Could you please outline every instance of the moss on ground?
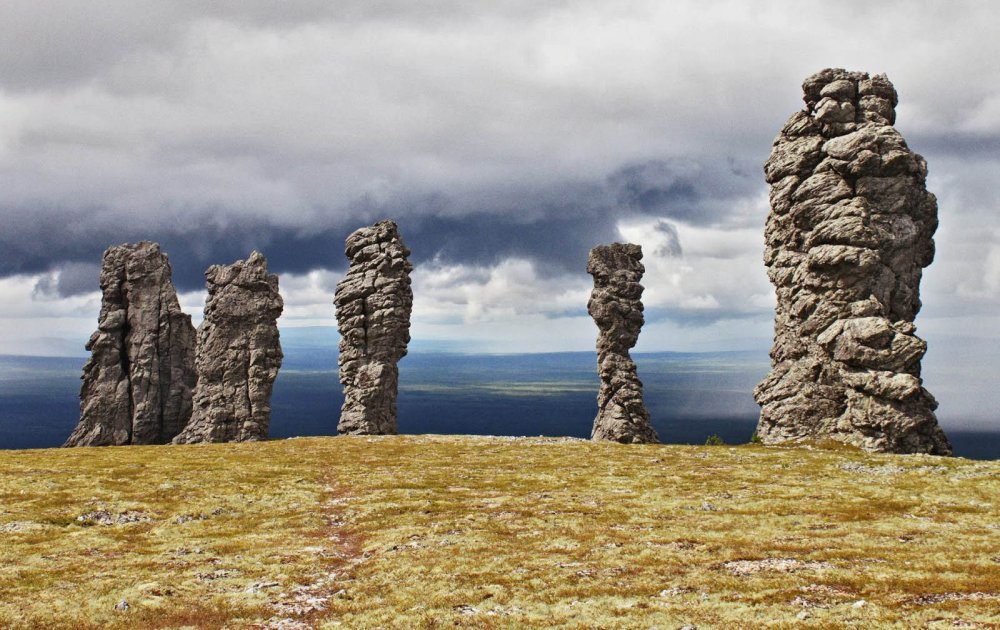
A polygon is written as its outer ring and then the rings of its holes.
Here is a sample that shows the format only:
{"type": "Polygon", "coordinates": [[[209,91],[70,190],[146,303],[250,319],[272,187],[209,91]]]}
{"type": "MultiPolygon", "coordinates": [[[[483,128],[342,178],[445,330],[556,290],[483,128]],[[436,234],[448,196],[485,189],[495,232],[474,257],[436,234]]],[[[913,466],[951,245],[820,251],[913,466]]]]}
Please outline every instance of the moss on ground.
{"type": "Polygon", "coordinates": [[[550,627],[826,627],[835,626],[1000,627],[1000,463],[920,456],[871,455],[847,449],[698,446],[627,446],[570,440],[426,436],[299,438],[250,444],[99,448],[0,452],[0,626],[17,628],[462,627],[493,628],[550,627]]]}

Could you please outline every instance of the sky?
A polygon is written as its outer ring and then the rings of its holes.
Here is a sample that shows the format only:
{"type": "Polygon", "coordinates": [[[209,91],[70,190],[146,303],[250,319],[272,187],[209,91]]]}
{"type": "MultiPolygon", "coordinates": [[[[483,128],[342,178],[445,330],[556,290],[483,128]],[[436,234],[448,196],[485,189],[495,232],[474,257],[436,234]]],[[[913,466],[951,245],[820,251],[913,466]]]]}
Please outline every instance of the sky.
{"type": "MultiPolygon", "coordinates": [[[[589,248],[625,239],[644,246],[646,323],[637,350],[767,349],[771,338],[774,297],[762,263],[763,227],[768,208],[762,165],[784,120],[802,107],[800,82],[826,66],[888,74],[900,94],[896,127],[929,164],[928,187],[940,200],[936,262],[925,272],[918,334],[943,347],[956,339],[999,369],[1000,299],[1000,6],[991,2],[886,2],[520,1],[470,2],[194,0],[5,0],[0,7],[0,344],[0,354],[78,354],[97,321],[100,253],[111,243],[157,240],[170,257],[184,309],[200,320],[205,268],[262,251],[279,277],[286,307],[280,326],[334,326],[333,290],[346,268],[342,241],[354,229],[387,217],[397,221],[415,264],[413,339],[487,353],[593,349],[595,329],[585,310],[592,279],[584,272],[589,248]]],[[[938,352],[939,370],[970,370],[968,355],[938,352]]]]}

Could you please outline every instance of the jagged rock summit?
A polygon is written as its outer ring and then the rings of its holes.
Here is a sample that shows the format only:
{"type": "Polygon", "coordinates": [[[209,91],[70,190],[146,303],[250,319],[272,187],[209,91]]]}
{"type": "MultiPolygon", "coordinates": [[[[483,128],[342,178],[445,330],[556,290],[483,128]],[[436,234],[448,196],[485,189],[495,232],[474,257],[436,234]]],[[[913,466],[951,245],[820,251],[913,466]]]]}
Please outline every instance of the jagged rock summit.
{"type": "Polygon", "coordinates": [[[922,385],[919,366],[927,344],[915,335],[914,319],[920,308],[919,285],[923,269],[933,261],[933,235],[938,225],[936,198],[924,188],[927,168],[924,158],[912,152],[894,127],[897,92],[885,76],[829,68],[806,79],[803,86],[806,109],[791,116],[779,134],[763,170],[771,187],[764,260],[777,294],[772,370],[753,393],[762,410],[757,435],[766,443],[832,438],[876,452],[951,454],[951,447],[935,418],[936,401],[922,385]]]}
{"type": "Polygon", "coordinates": [[[413,298],[410,276],[413,267],[408,260],[410,252],[403,243],[396,223],[386,220],[353,232],[346,240],[345,254],[350,261],[347,276],[337,285],[334,301],[340,334],[339,355],[340,380],[344,389],[344,401],[337,429],[339,434],[397,434],[397,419],[398,361],[406,355],[413,298]]]}
{"type": "Polygon", "coordinates": [[[625,443],[658,443],[659,439],[650,422],[649,414],[643,403],[642,383],[638,377],[636,366],[628,351],[635,345],[644,322],[641,279],[645,270],[641,262],[642,254],[640,245],[615,243],[595,247],[590,253],[587,268],[588,273],[593,276],[594,286],[588,304],[588,311],[599,328],[597,343],[598,364],[601,383],[598,398],[599,409],[593,425],[592,439],[614,441],[625,443]]]}
{"type": "Polygon", "coordinates": [[[93,353],[83,369],[79,423],[64,446],[92,446],[167,443],[183,429],[192,412],[192,390],[196,381],[194,362],[195,332],[190,316],[182,313],[171,278],[171,268],[167,257],[156,243],[144,242],[109,247],[104,253],[100,275],[102,298],[98,327],[85,347],[93,353]]]}
{"type": "Polygon", "coordinates": [[[249,441],[266,439],[269,431],[271,391],[283,358],[276,321],[283,311],[283,302],[278,290],[278,276],[268,273],[266,258],[255,250],[246,261],[238,261],[229,266],[213,265],[206,272],[208,294],[202,324],[199,329],[196,362],[198,382],[194,392],[194,408],[190,422],[174,443],[249,441]]]}

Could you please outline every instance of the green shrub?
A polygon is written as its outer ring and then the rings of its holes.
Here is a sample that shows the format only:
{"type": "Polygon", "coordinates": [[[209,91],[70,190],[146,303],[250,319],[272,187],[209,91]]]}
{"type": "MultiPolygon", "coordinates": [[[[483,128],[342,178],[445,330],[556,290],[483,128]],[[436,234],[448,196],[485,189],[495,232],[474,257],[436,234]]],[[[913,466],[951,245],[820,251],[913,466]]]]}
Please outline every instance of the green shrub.
{"type": "Polygon", "coordinates": [[[706,439],[705,444],[709,446],[724,445],[726,444],[722,438],[716,434],[712,434],[706,439]]]}

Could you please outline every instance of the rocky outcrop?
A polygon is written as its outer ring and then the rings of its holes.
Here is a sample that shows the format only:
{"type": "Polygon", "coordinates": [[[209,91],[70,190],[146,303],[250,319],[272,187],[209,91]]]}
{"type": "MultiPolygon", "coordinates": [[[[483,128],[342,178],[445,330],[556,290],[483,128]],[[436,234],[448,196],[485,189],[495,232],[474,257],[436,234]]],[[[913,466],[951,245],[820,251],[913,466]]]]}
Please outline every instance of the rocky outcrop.
{"type": "Polygon", "coordinates": [[[206,272],[208,294],[202,324],[199,329],[196,361],[198,381],[194,394],[194,409],[190,422],[174,443],[250,441],[267,439],[269,429],[271,391],[283,359],[276,320],[283,311],[283,302],[278,290],[278,276],[267,272],[267,263],[264,255],[254,251],[246,261],[238,261],[229,266],[213,265],[206,272]]]}
{"type": "Polygon", "coordinates": [[[923,270],[934,257],[933,235],[938,223],[935,197],[924,188],[927,169],[925,159],[911,151],[893,126],[897,94],[886,76],[825,69],[803,83],[805,110],[792,115],[778,135],[764,169],[770,188],[771,211],[766,226],[765,264],[777,294],[772,370],[753,393],[762,410],[757,433],[764,443],[830,438],[874,451],[951,454],[951,448],[935,418],[935,399],[922,386],[919,365],[927,344],[915,335],[914,319],[920,308],[919,284],[923,270]]]}
{"type": "Polygon", "coordinates": [[[344,401],[337,429],[339,434],[395,434],[397,430],[397,416],[398,362],[407,352],[413,296],[409,275],[413,269],[407,258],[411,252],[403,244],[396,223],[387,220],[354,232],[346,240],[345,253],[350,262],[347,276],[337,285],[334,301],[341,339],[339,346],[340,381],[344,388],[344,401]]]}
{"type": "Polygon", "coordinates": [[[645,270],[641,262],[642,254],[640,245],[615,243],[610,245],[594,247],[590,253],[587,268],[588,273],[593,276],[594,286],[588,305],[588,311],[599,328],[597,343],[598,364],[601,383],[598,398],[598,413],[593,426],[592,439],[614,441],[625,443],[658,443],[659,439],[650,422],[649,414],[643,403],[642,385],[629,351],[635,345],[644,322],[641,279],[645,270]]]}
{"type": "Polygon", "coordinates": [[[100,277],[102,300],[98,326],[85,347],[92,353],[83,370],[79,424],[64,445],[69,446],[90,446],[167,443],[179,433],[188,421],[192,410],[192,389],[197,381],[194,365],[195,333],[190,317],[182,312],[171,279],[171,268],[167,257],[154,242],[110,246],[104,253],[100,277]]]}

